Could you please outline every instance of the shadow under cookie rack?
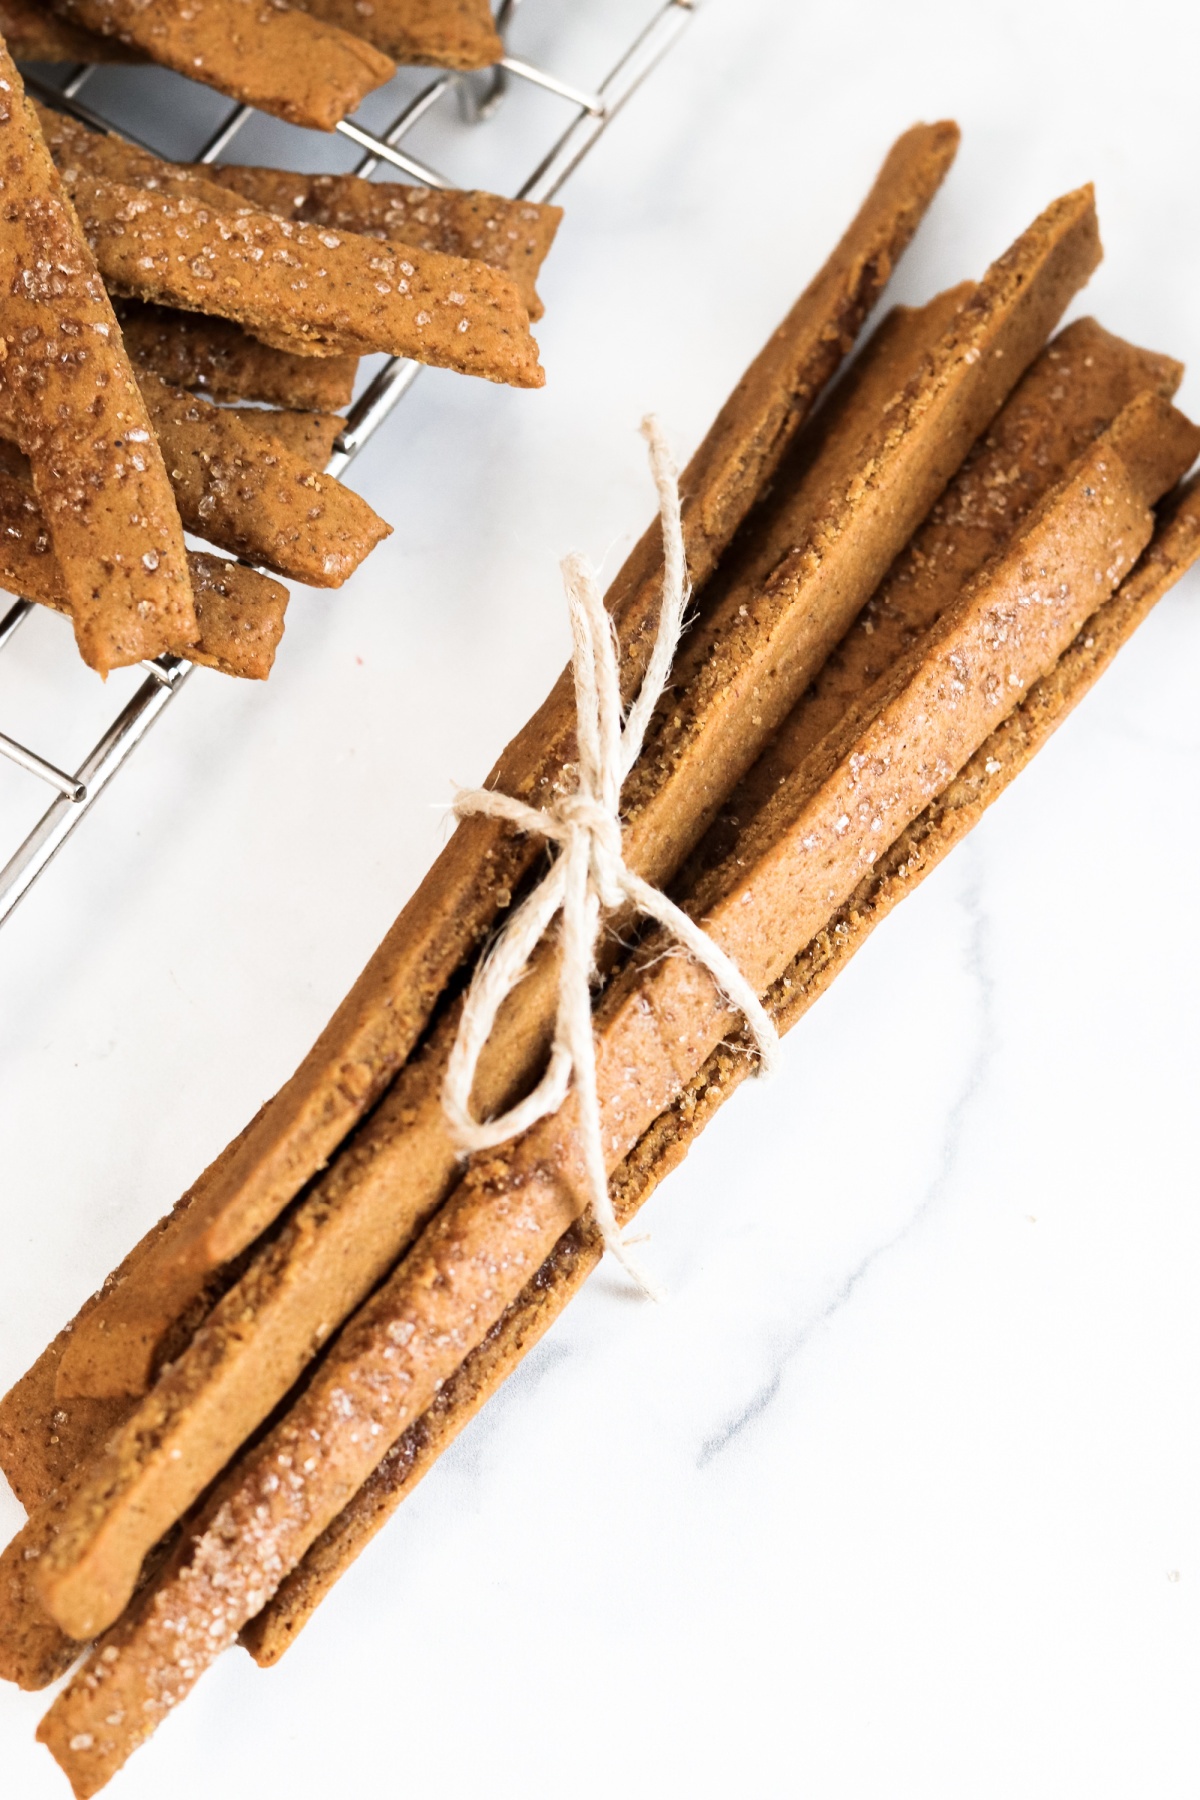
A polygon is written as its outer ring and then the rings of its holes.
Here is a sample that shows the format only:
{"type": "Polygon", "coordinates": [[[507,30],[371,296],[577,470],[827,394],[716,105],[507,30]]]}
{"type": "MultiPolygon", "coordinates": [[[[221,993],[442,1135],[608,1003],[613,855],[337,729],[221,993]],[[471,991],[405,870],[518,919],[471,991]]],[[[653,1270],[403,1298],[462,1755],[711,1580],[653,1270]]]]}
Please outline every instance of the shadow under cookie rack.
{"type": "MultiPolygon", "coordinates": [[[[463,120],[479,125],[493,116],[514,84],[527,84],[570,112],[565,128],[555,121],[556,135],[514,198],[550,201],[685,28],[697,0],[658,0],[606,77],[588,93],[536,65],[511,56],[479,75],[444,72],[418,87],[392,122],[376,133],[347,118],[336,129],[363,153],[353,172],[367,176],[382,168],[407,181],[434,187],[457,186],[403,147],[413,130],[455,99],[463,120]]],[[[146,675],[71,774],[25,742],[0,730],[0,755],[55,791],[54,799],[0,872],[0,924],[6,920],[156,720],[181,691],[195,665],[170,654],[142,665],[146,675]]],[[[340,476],[408,390],[422,366],[404,358],[387,360],[348,411],[327,472],[340,476]]],[[[26,71],[27,85],[45,101],[102,130],[126,132],[81,98],[96,73],[95,64],[65,70],[61,82],[53,85],[26,71]]],[[[216,162],[251,121],[263,118],[252,107],[233,105],[191,161],[216,162]]],[[[20,598],[0,615],[0,652],[4,652],[34,607],[20,598]]],[[[502,33],[510,26],[520,0],[501,0],[496,21],[502,33]]],[[[178,152],[147,143],[143,147],[183,160],[178,152]]],[[[475,180],[472,184],[504,192],[503,185],[475,180]]],[[[324,134],[305,133],[306,145],[324,134]]],[[[128,82],[141,73],[121,74],[128,82]]]]}

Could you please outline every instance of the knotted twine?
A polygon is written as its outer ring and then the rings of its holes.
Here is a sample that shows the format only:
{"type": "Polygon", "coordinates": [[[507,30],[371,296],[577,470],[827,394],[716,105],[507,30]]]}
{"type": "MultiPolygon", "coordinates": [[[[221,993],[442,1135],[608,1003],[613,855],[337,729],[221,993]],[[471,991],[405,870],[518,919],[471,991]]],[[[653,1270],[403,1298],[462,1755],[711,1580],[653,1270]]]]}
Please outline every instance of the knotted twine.
{"type": "Polygon", "coordinates": [[[593,570],[582,556],[572,553],[561,564],[571,625],[577,729],[577,777],[574,789],[540,809],[491,788],[458,790],[452,809],[458,819],[482,813],[559,847],[547,875],[514,911],[479,964],[467,993],[444,1084],[443,1107],[462,1152],[487,1150],[511,1139],[562,1106],[573,1074],[589,1202],[606,1246],[647,1293],[655,1291],[622,1242],[608,1188],[596,1074],[591,995],[600,916],[630,906],[655,921],[707,969],[729,1004],[744,1016],[764,1073],[771,1068],[778,1041],[773,1022],[736,964],[683,910],[627,866],[623,856],[619,798],[669,677],[689,600],[677,470],[657,420],[650,416],[642,424],[660,507],[664,550],[663,596],[655,643],[639,690],[623,721],[617,640],[593,570]],[[554,1041],[545,1074],[529,1095],[496,1118],[481,1122],[471,1114],[470,1099],[477,1067],[501,1005],[522,978],[540,941],[560,911],[561,961],[554,1041]]]}

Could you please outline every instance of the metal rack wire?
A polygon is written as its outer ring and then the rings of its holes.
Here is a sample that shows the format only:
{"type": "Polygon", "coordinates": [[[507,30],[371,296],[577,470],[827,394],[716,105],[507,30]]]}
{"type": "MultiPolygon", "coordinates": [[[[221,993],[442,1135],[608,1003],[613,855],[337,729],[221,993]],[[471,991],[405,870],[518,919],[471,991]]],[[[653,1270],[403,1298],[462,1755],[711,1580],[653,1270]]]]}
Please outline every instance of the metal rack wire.
{"type": "MultiPolygon", "coordinates": [[[[495,113],[513,82],[529,83],[559,98],[573,114],[514,197],[545,202],[553,197],[681,34],[698,0],[660,0],[649,19],[594,92],[585,92],[544,69],[509,55],[480,77],[444,72],[424,86],[380,134],[346,118],[336,130],[363,152],[354,172],[367,177],[384,165],[410,181],[433,187],[453,186],[445,177],[402,147],[412,131],[438,107],[455,97],[467,119],[480,122],[495,113]]],[[[143,665],[147,676],[72,773],[24,743],[0,731],[0,755],[55,790],[54,800],[0,872],[0,925],[8,918],[155,722],[182,691],[195,665],[169,654],[143,665]]],[[[408,359],[392,358],[380,369],[347,414],[327,471],[340,476],[411,387],[422,366],[408,359]]],[[[79,97],[95,68],[86,64],[70,71],[61,84],[53,87],[28,74],[28,86],[51,103],[104,132],[117,129],[79,97]]],[[[215,162],[256,114],[251,107],[235,104],[192,161],[215,162]]],[[[5,650],[32,609],[32,603],[18,599],[0,619],[0,654],[5,650]]],[[[503,0],[497,12],[497,25],[504,33],[520,0],[503,0]]]]}

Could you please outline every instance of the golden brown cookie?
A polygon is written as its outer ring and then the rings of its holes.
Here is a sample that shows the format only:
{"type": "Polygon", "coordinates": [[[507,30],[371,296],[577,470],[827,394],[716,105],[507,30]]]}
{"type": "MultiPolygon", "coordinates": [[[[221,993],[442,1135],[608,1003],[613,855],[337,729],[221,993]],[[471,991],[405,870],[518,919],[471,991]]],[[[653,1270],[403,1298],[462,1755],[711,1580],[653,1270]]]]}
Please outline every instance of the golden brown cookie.
{"type": "Polygon", "coordinates": [[[163,464],[104,287],[27,101],[15,66],[0,43],[0,172],[3,176],[3,228],[0,232],[0,334],[6,350],[3,373],[6,402],[21,449],[30,459],[33,482],[69,595],[77,642],[85,660],[102,672],[196,641],[197,632],[180,522],[163,464]]]}
{"type": "Polygon", "coordinates": [[[228,165],[211,168],[209,179],[229,188],[256,206],[284,217],[485,262],[511,276],[534,321],[545,311],[534,286],[563,216],[561,207],[502,198],[485,192],[427,188],[365,179],[351,174],[302,176],[270,169],[228,165]]]}
{"type": "Polygon", "coordinates": [[[144,371],[138,377],[165,460],[185,528],[248,561],[292,579],[322,588],[339,587],[391,530],[365,500],[263,427],[249,424],[243,414],[172,386],[144,371]]]}
{"type": "Polygon", "coordinates": [[[189,0],[189,4],[140,4],[138,0],[52,0],[53,8],[67,22],[141,51],[146,57],[243,102],[296,124],[330,131],[357,108],[366,95],[393,78],[395,62],[362,39],[300,11],[271,4],[269,0],[189,0]]]}
{"type": "Polygon", "coordinates": [[[320,176],[264,168],[170,163],[112,134],[102,135],[64,114],[35,103],[44,136],[69,188],[84,174],[199,200],[218,209],[230,207],[229,192],[247,206],[293,221],[485,262],[511,276],[532,319],[543,312],[534,285],[562,217],[561,208],[486,194],[370,181],[354,175],[320,176]]]}
{"type": "Polygon", "coordinates": [[[379,242],[277,219],[274,215],[246,210],[219,211],[198,200],[81,176],[71,184],[71,195],[107,286],[117,293],[233,319],[273,347],[316,355],[345,355],[381,351],[523,387],[540,387],[544,379],[523,304],[509,279],[486,265],[423,251],[401,252],[379,242]]]}

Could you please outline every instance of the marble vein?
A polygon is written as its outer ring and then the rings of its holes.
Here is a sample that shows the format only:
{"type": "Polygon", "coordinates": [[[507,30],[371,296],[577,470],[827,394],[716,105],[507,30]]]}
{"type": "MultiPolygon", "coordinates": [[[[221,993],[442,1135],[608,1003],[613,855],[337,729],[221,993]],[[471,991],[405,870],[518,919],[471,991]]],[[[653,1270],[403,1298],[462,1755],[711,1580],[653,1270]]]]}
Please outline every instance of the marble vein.
{"type": "Polygon", "coordinates": [[[984,898],[982,858],[976,845],[965,845],[958,865],[966,871],[959,903],[967,918],[964,966],[976,994],[974,1045],[959,1090],[948,1110],[934,1177],[901,1227],[871,1247],[847,1274],[824,1304],[777,1344],[769,1373],[750,1397],[702,1441],[696,1457],[696,1468],[703,1471],[767,1411],[780,1392],[787,1371],[805,1351],[812,1338],[844,1310],[872,1270],[900,1246],[939,1208],[951,1189],[968,1123],[984,1086],[995,1052],[994,980],[989,965],[989,928],[984,898]]]}

